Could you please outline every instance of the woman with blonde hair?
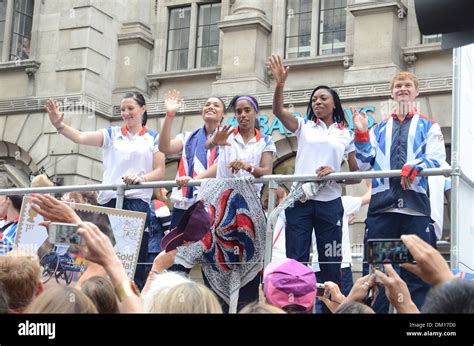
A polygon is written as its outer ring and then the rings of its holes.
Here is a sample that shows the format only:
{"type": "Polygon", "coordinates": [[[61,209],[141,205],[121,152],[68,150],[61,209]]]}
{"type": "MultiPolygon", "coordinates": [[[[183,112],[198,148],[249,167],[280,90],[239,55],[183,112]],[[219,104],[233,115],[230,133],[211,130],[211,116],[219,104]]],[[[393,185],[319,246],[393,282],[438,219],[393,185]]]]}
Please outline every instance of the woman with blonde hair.
{"type": "Polygon", "coordinates": [[[222,313],[222,309],[217,298],[213,292],[203,285],[195,282],[186,282],[178,285],[168,290],[162,294],[158,294],[155,298],[154,311],[150,312],[163,313],[222,313]]]}
{"type": "Polygon", "coordinates": [[[34,300],[27,310],[28,313],[98,313],[97,309],[92,300],[80,291],[71,287],[55,286],[45,291],[34,300]]]}

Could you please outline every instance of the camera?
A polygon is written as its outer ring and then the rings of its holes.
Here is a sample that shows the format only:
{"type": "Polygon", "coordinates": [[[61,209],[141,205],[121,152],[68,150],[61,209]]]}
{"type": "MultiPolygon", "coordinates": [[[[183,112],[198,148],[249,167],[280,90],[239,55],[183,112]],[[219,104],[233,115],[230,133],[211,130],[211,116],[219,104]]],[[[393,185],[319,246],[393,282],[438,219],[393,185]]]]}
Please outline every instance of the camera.
{"type": "Polygon", "coordinates": [[[50,223],[48,230],[49,233],[48,238],[49,242],[53,244],[78,245],[85,245],[84,239],[77,233],[78,228],[78,224],[58,223],[50,223]]]}
{"type": "Polygon", "coordinates": [[[414,262],[413,258],[405,244],[399,239],[368,239],[368,264],[387,264],[410,263],[414,262]]]}
{"type": "Polygon", "coordinates": [[[316,296],[324,296],[325,289],[325,285],[320,283],[317,283],[316,286],[317,287],[316,296]]]}

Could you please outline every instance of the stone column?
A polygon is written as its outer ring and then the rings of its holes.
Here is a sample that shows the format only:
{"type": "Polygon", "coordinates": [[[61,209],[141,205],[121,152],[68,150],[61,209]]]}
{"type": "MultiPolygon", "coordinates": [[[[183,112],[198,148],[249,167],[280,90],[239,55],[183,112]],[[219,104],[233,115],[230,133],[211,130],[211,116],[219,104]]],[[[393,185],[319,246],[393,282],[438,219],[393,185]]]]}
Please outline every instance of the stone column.
{"type": "Polygon", "coordinates": [[[213,93],[218,94],[225,83],[225,90],[229,90],[234,94],[238,94],[245,93],[250,94],[267,91],[268,85],[267,75],[265,63],[268,56],[269,35],[271,31],[271,24],[264,11],[264,1],[242,0],[236,0],[233,7],[231,15],[227,16],[223,20],[219,22],[219,27],[223,33],[222,59],[221,78],[213,84],[213,93]]]}
{"type": "Polygon", "coordinates": [[[389,81],[392,76],[403,68],[403,60],[399,53],[402,42],[401,32],[403,34],[406,23],[405,21],[406,9],[399,1],[387,1],[382,3],[378,2],[358,2],[348,6],[348,10],[354,17],[353,56],[353,65],[346,70],[344,77],[344,84],[356,84],[363,80],[367,82],[389,81]]]}

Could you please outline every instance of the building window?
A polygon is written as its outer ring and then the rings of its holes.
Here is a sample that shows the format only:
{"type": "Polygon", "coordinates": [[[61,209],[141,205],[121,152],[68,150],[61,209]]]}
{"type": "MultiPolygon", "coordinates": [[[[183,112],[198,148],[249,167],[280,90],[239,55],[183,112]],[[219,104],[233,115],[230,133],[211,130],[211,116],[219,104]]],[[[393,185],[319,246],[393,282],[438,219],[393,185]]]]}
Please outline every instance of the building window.
{"type": "Polygon", "coordinates": [[[33,18],[33,0],[15,0],[14,4],[13,23],[11,41],[10,60],[26,59],[30,59],[30,51],[31,33],[33,18]]]}
{"type": "Polygon", "coordinates": [[[218,65],[220,33],[217,23],[221,17],[221,11],[222,7],[220,2],[215,1],[210,3],[200,4],[194,3],[190,6],[170,9],[168,32],[167,54],[166,71],[184,70],[195,68],[208,68],[218,65]]]}
{"type": "Polygon", "coordinates": [[[440,34],[436,34],[432,35],[422,35],[421,38],[421,43],[423,44],[427,44],[441,42],[441,39],[442,35],[440,34]]]}
{"type": "Polygon", "coordinates": [[[286,5],[285,59],[288,59],[324,55],[338,54],[345,52],[346,28],[346,8],[347,0],[287,0],[286,5]]]}
{"type": "Polygon", "coordinates": [[[201,68],[216,66],[218,64],[219,46],[219,29],[217,23],[220,19],[221,13],[221,3],[215,3],[213,4],[208,4],[199,6],[199,17],[197,34],[196,57],[196,67],[201,68]]]}
{"type": "Polygon", "coordinates": [[[0,60],[17,60],[28,59],[30,58],[31,36],[33,17],[34,0],[0,0],[0,60]]]}
{"type": "Polygon", "coordinates": [[[182,70],[187,68],[188,55],[189,49],[190,20],[191,16],[191,7],[186,7],[182,8],[170,9],[170,15],[168,35],[167,61],[166,66],[166,71],[177,70],[182,70]]]}
{"type": "Polygon", "coordinates": [[[285,58],[292,58],[307,57],[311,55],[311,38],[312,16],[312,0],[287,0],[287,16],[285,42],[285,58]]]}
{"type": "Polygon", "coordinates": [[[319,40],[319,55],[324,55],[341,53],[345,52],[346,28],[346,0],[320,0],[320,22],[319,33],[320,31],[319,40]]]}

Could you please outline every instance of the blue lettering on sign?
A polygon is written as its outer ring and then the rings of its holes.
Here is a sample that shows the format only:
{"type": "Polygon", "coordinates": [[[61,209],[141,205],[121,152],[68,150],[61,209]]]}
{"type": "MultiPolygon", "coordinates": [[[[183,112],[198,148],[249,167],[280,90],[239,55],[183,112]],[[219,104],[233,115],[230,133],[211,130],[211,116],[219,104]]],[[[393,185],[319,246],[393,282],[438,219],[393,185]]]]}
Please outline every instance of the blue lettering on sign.
{"type": "MultiPolygon", "coordinates": [[[[283,125],[279,119],[275,117],[269,126],[269,116],[265,115],[259,115],[257,118],[260,128],[261,132],[265,134],[270,135],[277,129],[282,136],[293,134],[289,131],[283,126],[283,125]]],[[[367,114],[369,122],[369,128],[371,128],[375,123],[373,116],[375,112],[375,106],[370,106],[368,107],[360,107],[356,109],[360,112],[362,110],[367,114]]],[[[345,110],[349,123],[349,127],[353,130],[352,114],[351,110],[347,107],[345,110]]],[[[228,119],[226,123],[227,125],[238,126],[238,123],[236,117],[228,119]]],[[[293,117],[302,117],[301,113],[293,113],[293,117]]],[[[305,114],[304,118],[306,119],[307,115],[305,114]]]]}

